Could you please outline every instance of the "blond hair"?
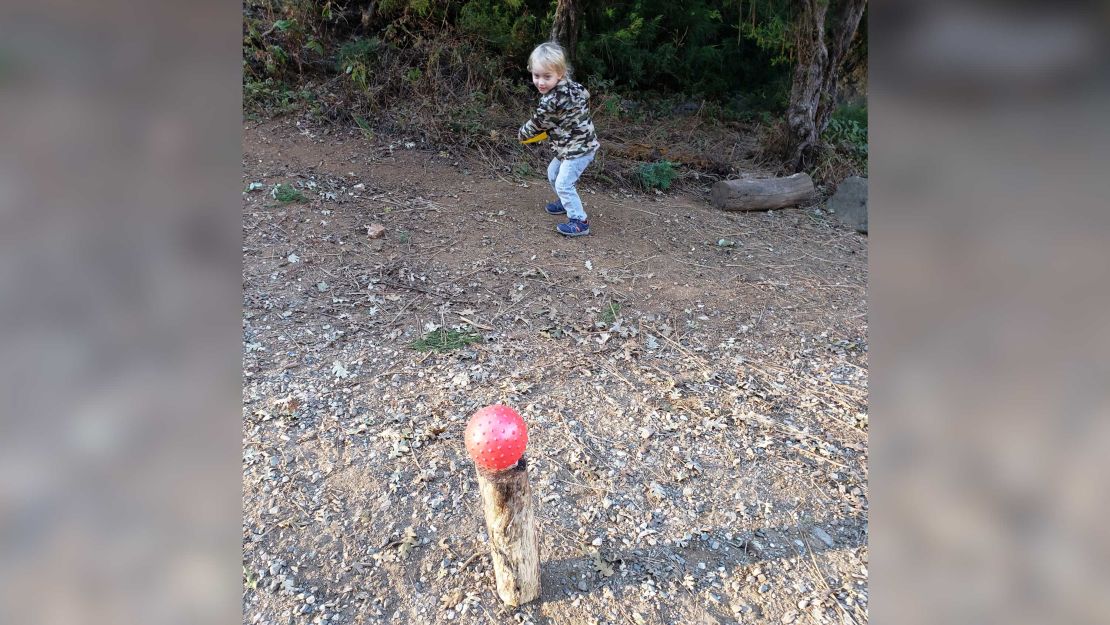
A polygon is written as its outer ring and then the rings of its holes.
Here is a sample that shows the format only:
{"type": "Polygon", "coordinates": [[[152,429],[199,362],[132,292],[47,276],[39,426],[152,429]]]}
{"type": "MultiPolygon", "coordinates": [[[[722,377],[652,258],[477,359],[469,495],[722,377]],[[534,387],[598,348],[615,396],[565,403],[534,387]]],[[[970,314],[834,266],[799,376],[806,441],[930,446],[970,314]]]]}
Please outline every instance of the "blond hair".
{"type": "Polygon", "coordinates": [[[570,71],[565,52],[562,46],[556,42],[550,41],[541,44],[534,49],[530,55],[528,61],[528,70],[533,71],[540,69],[547,69],[565,76],[569,76],[570,71]]]}

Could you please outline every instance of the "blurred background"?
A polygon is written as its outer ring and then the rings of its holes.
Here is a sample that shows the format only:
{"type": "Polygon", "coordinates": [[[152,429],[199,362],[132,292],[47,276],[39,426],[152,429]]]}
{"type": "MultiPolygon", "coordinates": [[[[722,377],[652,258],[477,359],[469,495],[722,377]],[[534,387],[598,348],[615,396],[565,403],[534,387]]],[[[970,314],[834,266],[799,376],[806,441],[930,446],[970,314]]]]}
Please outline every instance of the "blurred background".
{"type": "MultiPolygon", "coordinates": [[[[243,6],[204,1],[192,3],[42,3],[0,7],[0,354],[0,554],[0,621],[14,623],[217,623],[241,619],[240,504],[240,130],[252,93],[245,90],[243,6]]],[[[1106,623],[1110,566],[1105,450],[1110,442],[1110,244],[1109,8],[1099,3],[888,2],[868,8],[872,304],[872,607],[878,622],[1106,623]]]]}
{"type": "Polygon", "coordinates": [[[238,620],[240,523],[239,308],[240,29],[238,5],[203,3],[5,3],[0,10],[0,180],[0,396],[0,623],[224,623],[238,620]]]}
{"type": "Polygon", "coordinates": [[[930,3],[876,2],[871,20],[871,72],[872,342],[872,607],[879,623],[1105,623],[1110,612],[1110,537],[1105,517],[1110,508],[1105,449],[1110,441],[1110,287],[1110,187],[1105,174],[1110,163],[1108,17],[1105,3],[930,3]]]}

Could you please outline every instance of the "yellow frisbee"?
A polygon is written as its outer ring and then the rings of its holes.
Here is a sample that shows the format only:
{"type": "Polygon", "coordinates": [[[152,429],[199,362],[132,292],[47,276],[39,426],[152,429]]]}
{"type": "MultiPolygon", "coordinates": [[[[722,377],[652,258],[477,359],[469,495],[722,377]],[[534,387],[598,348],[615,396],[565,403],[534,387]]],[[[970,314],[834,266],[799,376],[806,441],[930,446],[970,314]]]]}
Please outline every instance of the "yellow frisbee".
{"type": "Polygon", "coordinates": [[[541,133],[521,142],[523,144],[527,144],[539,142],[544,140],[548,138],[547,132],[541,132],[541,133]]]}

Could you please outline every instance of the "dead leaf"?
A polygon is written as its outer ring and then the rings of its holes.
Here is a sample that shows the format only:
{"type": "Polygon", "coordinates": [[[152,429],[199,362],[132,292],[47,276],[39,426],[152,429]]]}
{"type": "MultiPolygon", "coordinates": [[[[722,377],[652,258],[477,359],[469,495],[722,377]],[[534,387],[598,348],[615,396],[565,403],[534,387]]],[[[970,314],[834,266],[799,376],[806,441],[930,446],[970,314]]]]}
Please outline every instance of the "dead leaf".
{"type": "Polygon", "coordinates": [[[418,543],[417,536],[414,529],[411,526],[405,529],[405,533],[398,547],[398,552],[401,558],[405,558],[418,543]]]}
{"type": "Polygon", "coordinates": [[[605,577],[610,577],[614,574],[614,570],[610,563],[603,558],[602,557],[599,551],[594,551],[594,560],[593,565],[596,571],[605,577]]]}

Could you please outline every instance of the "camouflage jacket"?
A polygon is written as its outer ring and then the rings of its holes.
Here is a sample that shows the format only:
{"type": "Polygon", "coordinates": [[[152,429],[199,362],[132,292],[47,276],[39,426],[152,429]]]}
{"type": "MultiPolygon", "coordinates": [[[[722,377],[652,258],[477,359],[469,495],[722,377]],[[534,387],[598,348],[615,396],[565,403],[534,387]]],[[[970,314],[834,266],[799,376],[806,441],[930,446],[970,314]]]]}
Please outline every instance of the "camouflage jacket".
{"type": "Polygon", "coordinates": [[[531,138],[540,133],[546,131],[557,157],[562,160],[584,156],[600,147],[589,110],[589,93],[587,89],[568,78],[564,78],[550,91],[541,97],[536,111],[532,118],[523,124],[518,133],[521,140],[531,138]]]}

